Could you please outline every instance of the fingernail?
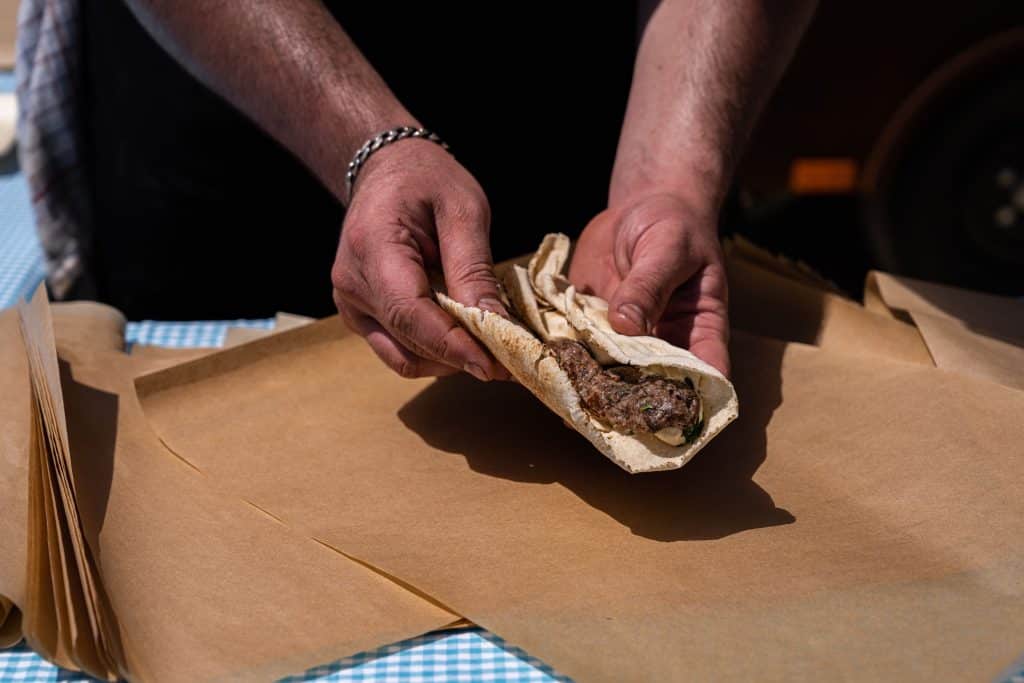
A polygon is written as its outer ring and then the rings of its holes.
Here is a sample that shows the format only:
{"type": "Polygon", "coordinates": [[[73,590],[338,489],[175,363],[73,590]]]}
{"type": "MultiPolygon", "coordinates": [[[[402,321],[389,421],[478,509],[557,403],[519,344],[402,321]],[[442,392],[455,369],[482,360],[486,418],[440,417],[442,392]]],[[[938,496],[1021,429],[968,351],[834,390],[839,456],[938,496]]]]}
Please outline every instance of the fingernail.
{"type": "Polygon", "coordinates": [[[477,304],[477,308],[483,309],[504,317],[508,317],[508,314],[505,308],[501,302],[491,297],[480,298],[477,304]]]}
{"type": "Polygon", "coordinates": [[[479,366],[473,363],[466,363],[464,366],[464,370],[482,382],[486,382],[490,379],[479,366]]]}
{"type": "Polygon", "coordinates": [[[645,334],[649,334],[650,330],[649,326],[640,308],[634,304],[622,304],[617,309],[618,313],[626,318],[645,334]]]}

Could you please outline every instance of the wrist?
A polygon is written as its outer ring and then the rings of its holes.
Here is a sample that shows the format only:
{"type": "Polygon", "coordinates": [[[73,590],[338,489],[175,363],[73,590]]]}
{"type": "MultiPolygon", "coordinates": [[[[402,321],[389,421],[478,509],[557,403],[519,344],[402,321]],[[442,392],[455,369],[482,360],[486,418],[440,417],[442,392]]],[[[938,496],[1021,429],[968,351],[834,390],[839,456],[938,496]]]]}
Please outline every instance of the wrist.
{"type": "Polygon", "coordinates": [[[711,159],[691,162],[684,167],[672,167],[660,166],[647,159],[645,164],[623,170],[618,163],[612,177],[609,196],[609,206],[614,207],[646,196],[667,195],[677,197],[698,212],[716,216],[728,192],[731,175],[719,160],[711,159]]]}
{"type": "Polygon", "coordinates": [[[699,189],[696,183],[690,180],[668,182],[647,182],[618,187],[610,197],[609,208],[625,212],[643,206],[656,206],[693,217],[699,223],[717,227],[718,217],[723,199],[717,192],[699,189]]]}
{"type": "Polygon", "coordinates": [[[396,100],[389,92],[373,96],[369,93],[362,93],[362,98],[353,98],[351,89],[346,99],[344,91],[336,98],[328,98],[327,111],[322,114],[319,121],[310,122],[325,131],[322,148],[322,153],[318,172],[330,191],[342,202],[346,202],[346,178],[348,167],[355,155],[366,142],[385,131],[402,126],[419,127],[421,123],[396,100]],[[340,100],[335,104],[332,99],[340,100]]]}
{"type": "MultiPolygon", "coordinates": [[[[626,197],[664,192],[686,197],[689,203],[717,212],[726,197],[733,172],[733,148],[739,144],[727,135],[716,133],[712,127],[693,122],[679,122],[675,125],[663,122],[657,125],[628,110],[618,146],[609,189],[609,203],[613,206],[626,197]]],[[[630,109],[649,116],[651,112],[644,108],[637,109],[631,100],[630,109]]]]}
{"type": "Polygon", "coordinates": [[[353,157],[347,168],[345,199],[346,203],[351,203],[356,184],[364,168],[371,164],[392,147],[401,143],[405,143],[402,149],[411,148],[414,158],[419,157],[424,150],[418,152],[411,144],[415,142],[426,142],[447,153],[449,149],[447,144],[435,133],[422,127],[403,126],[389,129],[378,134],[363,144],[353,157]]]}

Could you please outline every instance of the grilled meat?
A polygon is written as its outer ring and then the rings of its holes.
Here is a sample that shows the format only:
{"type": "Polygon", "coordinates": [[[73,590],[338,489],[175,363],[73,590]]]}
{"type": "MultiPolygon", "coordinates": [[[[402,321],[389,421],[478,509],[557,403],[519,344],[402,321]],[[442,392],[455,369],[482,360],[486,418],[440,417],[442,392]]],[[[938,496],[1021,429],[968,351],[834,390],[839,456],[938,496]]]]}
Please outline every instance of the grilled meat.
{"type": "Polygon", "coordinates": [[[584,345],[572,339],[550,341],[547,346],[569,378],[580,397],[583,405],[594,417],[618,431],[629,434],[658,432],[667,428],[678,428],[689,442],[702,428],[700,396],[690,380],[681,381],[667,378],[643,375],[638,368],[631,366],[602,368],[584,345]]]}

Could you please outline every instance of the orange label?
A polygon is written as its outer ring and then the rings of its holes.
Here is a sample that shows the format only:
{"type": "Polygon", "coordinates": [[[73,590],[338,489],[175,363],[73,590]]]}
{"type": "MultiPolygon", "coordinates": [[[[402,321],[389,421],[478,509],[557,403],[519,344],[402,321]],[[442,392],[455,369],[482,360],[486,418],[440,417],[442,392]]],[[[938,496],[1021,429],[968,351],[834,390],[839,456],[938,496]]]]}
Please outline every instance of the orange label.
{"type": "Polygon", "coordinates": [[[853,158],[798,158],[791,163],[789,179],[789,190],[795,194],[847,193],[855,190],[857,183],[858,164],[853,158]]]}

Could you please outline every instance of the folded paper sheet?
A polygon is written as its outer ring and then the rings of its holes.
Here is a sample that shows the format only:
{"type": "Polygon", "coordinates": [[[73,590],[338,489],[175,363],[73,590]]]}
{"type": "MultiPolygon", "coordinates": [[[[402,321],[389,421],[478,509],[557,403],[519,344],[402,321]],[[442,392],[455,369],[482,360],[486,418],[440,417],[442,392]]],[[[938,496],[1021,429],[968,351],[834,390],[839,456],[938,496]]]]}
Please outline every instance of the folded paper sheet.
{"type": "MultiPolygon", "coordinates": [[[[72,548],[65,537],[34,533],[7,536],[10,518],[3,517],[0,528],[23,556],[44,558],[43,574],[29,562],[0,562],[0,587],[25,614],[25,635],[34,648],[57,662],[103,676],[117,673],[141,680],[271,679],[340,657],[435,629],[459,617],[319,542],[295,533],[252,504],[222,495],[204,476],[169,452],[150,430],[138,406],[130,378],[146,364],[114,350],[116,335],[96,334],[97,317],[72,320],[64,341],[58,324],[59,370],[52,337],[47,339],[48,311],[41,291],[20,313],[34,333],[27,335],[54,405],[63,400],[67,439],[48,433],[47,448],[70,453],[71,484],[84,545],[72,548]],[[85,599],[71,591],[77,553],[94,569],[95,589],[109,609],[100,614],[120,647],[102,650],[77,627],[91,616],[80,604],[85,599]],[[113,659],[109,669],[88,655],[113,659]],[[78,321],[91,329],[88,335],[74,329],[78,321]],[[41,576],[51,592],[39,589],[41,576]]],[[[30,488],[31,464],[40,455],[25,442],[5,440],[0,476],[14,494],[25,490],[24,506],[31,511],[33,498],[45,491],[46,479],[30,488]]],[[[11,337],[10,315],[4,313],[1,369],[15,368],[26,355],[18,337],[11,337]]],[[[51,493],[52,508],[43,511],[61,522],[60,497],[51,493]]],[[[14,402],[29,405],[26,368],[24,394],[14,402]]]]}
{"type": "Polygon", "coordinates": [[[1024,389],[1024,300],[1015,299],[872,271],[868,277],[865,290],[865,304],[873,310],[892,315],[907,315],[919,329],[937,366],[1019,389],[1024,389]]]}
{"type": "Polygon", "coordinates": [[[734,378],[745,409],[740,419],[684,469],[636,479],[603,458],[520,387],[501,383],[481,384],[466,378],[406,381],[387,371],[359,338],[342,334],[333,319],[199,359],[138,380],[141,401],[156,430],[177,454],[227,488],[310,534],[411,584],[579,680],[988,680],[1024,649],[1024,581],[1024,500],[1018,485],[1024,475],[1024,394],[915,364],[842,354],[737,333],[733,345],[734,378]]]}
{"type": "Polygon", "coordinates": [[[20,641],[23,636],[21,629],[20,611],[15,608],[12,601],[0,595],[0,649],[10,647],[20,641]]]}
{"type": "MultiPolygon", "coordinates": [[[[0,312],[0,386],[4,387],[4,400],[0,401],[0,491],[0,539],[4,540],[3,551],[0,555],[0,595],[10,598],[0,602],[0,647],[10,646],[22,638],[20,612],[14,605],[26,605],[28,585],[26,567],[28,549],[29,465],[33,423],[33,408],[28,359],[21,335],[18,311],[14,308],[0,312]]],[[[89,303],[69,303],[56,305],[60,331],[65,338],[80,340],[91,347],[113,350],[123,347],[124,318],[110,307],[89,303]]]]}
{"type": "Polygon", "coordinates": [[[824,277],[803,261],[795,261],[782,254],[774,253],[737,234],[723,240],[723,251],[728,262],[738,260],[791,281],[802,284],[808,288],[841,296],[842,292],[838,285],[824,277]]]}
{"type": "Polygon", "coordinates": [[[757,261],[748,260],[744,251],[733,249],[727,252],[727,271],[729,280],[731,325],[739,329],[783,340],[800,342],[843,353],[864,354],[926,365],[934,365],[919,331],[912,325],[869,309],[822,287],[784,275],[763,265],[764,257],[757,261]]]}
{"type": "Polygon", "coordinates": [[[0,313],[0,385],[4,388],[0,408],[0,503],[0,538],[3,542],[0,554],[0,593],[7,608],[1,611],[0,630],[8,635],[5,641],[15,641],[20,633],[20,623],[16,623],[14,605],[24,605],[27,587],[25,579],[28,521],[28,453],[31,434],[32,412],[28,365],[22,346],[17,311],[10,309],[0,313]]]}
{"type": "Polygon", "coordinates": [[[244,343],[313,322],[314,319],[300,315],[278,312],[274,320],[274,327],[270,329],[239,327],[231,327],[226,331],[223,347],[231,347],[244,343]]]}

